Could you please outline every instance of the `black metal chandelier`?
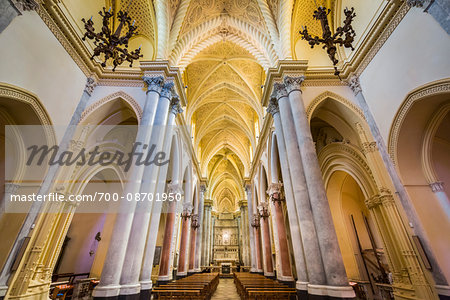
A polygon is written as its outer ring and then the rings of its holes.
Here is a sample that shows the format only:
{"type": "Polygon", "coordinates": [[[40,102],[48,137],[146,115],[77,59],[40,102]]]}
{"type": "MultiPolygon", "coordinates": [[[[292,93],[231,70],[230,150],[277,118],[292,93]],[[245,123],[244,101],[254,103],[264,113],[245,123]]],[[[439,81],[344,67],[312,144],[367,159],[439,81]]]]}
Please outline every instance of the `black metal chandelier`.
{"type": "Polygon", "coordinates": [[[99,15],[103,17],[103,24],[100,32],[96,33],[93,25],[92,16],[87,22],[83,17],[82,21],[85,25],[86,32],[82,38],[84,42],[88,38],[94,41],[95,48],[91,60],[95,57],[104,54],[104,61],[101,65],[106,68],[106,62],[111,59],[114,66],[112,70],[115,71],[116,67],[126,61],[130,62],[130,67],[132,67],[133,61],[144,56],[140,54],[141,46],[133,51],[129,52],[128,49],[128,44],[131,37],[137,35],[137,26],[134,26],[135,22],[131,22],[131,19],[128,15],[127,11],[123,12],[121,9],[117,14],[117,17],[120,22],[113,34],[110,28],[110,20],[114,15],[111,11],[111,7],[107,12],[104,7],[102,13],[100,10],[99,15]],[[128,32],[123,36],[120,35],[125,26],[128,27],[128,32]]]}
{"type": "Polygon", "coordinates": [[[302,31],[299,32],[304,40],[308,41],[312,48],[316,45],[324,44],[322,48],[326,49],[327,53],[333,64],[335,71],[335,75],[339,76],[340,72],[337,68],[338,59],[336,57],[336,44],[354,50],[352,43],[354,40],[355,32],[351,24],[356,15],[353,7],[350,9],[345,8],[344,13],[346,17],[343,27],[338,27],[333,35],[329,26],[327,17],[331,10],[321,6],[314,11],[313,18],[320,21],[321,23],[323,33],[321,38],[317,36],[313,37],[309,34],[306,26],[302,27],[302,31]]]}

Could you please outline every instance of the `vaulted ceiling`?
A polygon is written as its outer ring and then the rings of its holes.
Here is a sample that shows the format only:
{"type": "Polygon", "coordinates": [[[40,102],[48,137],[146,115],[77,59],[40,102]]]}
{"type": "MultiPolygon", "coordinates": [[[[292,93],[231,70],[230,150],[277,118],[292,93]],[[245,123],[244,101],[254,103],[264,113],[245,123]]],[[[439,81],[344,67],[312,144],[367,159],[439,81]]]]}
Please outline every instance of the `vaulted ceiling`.
{"type": "MultiPolygon", "coordinates": [[[[214,207],[220,211],[235,211],[239,200],[244,199],[244,180],[248,177],[262,122],[265,112],[260,103],[267,69],[276,66],[279,60],[294,59],[309,59],[308,68],[332,68],[326,53],[317,49],[311,50],[308,44],[300,39],[298,32],[302,25],[306,25],[312,35],[319,35],[321,31],[320,23],[311,17],[317,5],[324,5],[333,11],[328,17],[332,28],[342,21],[340,15],[334,12],[343,10],[343,6],[355,6],[356,11],[363,11],[367,17],[356,20],[354,28],[363,34],[382,1],[330,0],[61,0],[81,33],[82,29],[81,18],[93,15],[96,26],[100,26],[101,20],[97,13],[104,6],[119,10],[129,6],[129,14],[136,21],[140,35],[132,39],[129,47],[134,48],[143,43],[144,60],[155,59],[168,60],[171,65],[179,68],[185,85],[187,98],[186,121],[192,127],[193,145],[200,163],[201,176],[207,178],[208,186],[207,197],[214,201],[214,207]],[[368,6],[363,10],[362,5],[368,6]]],[[[340,51],[342,63],[348,53],[340,51]]]]}

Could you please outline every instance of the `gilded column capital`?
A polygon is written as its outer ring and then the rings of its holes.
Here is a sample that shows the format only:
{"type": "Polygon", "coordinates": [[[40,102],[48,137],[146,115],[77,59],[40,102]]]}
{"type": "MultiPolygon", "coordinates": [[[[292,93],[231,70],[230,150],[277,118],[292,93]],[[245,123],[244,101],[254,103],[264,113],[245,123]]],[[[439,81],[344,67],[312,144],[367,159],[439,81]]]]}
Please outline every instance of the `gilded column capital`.
{"type": "Polygon", "coordinates": [[[377,207],[377,206],[381,205],[381,200],[379,196],[380,195],[375,195],[365,200],[365,204],[368,209],[372,209],[377,207]]]}
{"type": "Polygon", "coordinates": [[[238,202],[238,206],[241,208],[245,208],[249,205],[248,204],[247,200],[243,199],[238,202]]]}
{"type": "Polygon", "coordinates": [[[204,202],[204,206],[207,207],[212,207],[213,203],[213,200],[209,199],[205,199],[204,202]]]}
{"type": "Polygon", "coordinates": [[[355,95],[356,95],[361,92],[362,92],[362,89],[360,84],[359,77],[355,75],[352,75],[347,82],[347,83],[352,90],[355,95]]]}
{"type": "Polygon", "coordinates": [[[305,80],[305,76],[303,75],[297,77],[291,76],[286,76],[284,77],[284,81],[285,87],[288,93],[290,93],[293,91],[297,90],[301,92],[301,86],[304,80],[305,80]]]}
{"type": "Polygon", "coordinates": [[[253,214],[251,224],[252,227],[256,228],[260,227],[260,222],[259,218],[260,218],[258,214],[253,214]]]}
{"type": "Polygon", "coordinates": [[[431,183],[429,185],[432,190],[434,193],[439,192],[445,191],[444,190],[444,183],[439,181],[431,183]]]}
{"type": "Polygon", "coordinates": [[[361,145],[363,146],[362,152],[365,154],[371,153],[377,151],[378,149],[377,144],[374,140],[373,142],[365,142],[361,145]]]}
{"type": "Polygon", "coordinates": [[[394,202],[394,198],[391,191],[387,188],[385,187],[381,187],[380,190],[380,201],[381,201],[383,205],[393,204],[394,202]]]}
{"type": "Polygon", "coordinates": [[[156,93],[161,93],[164,83],[164,78],[161,76],[145,76],[144,75],[143,80],[147,85],[147,93],[151,91],[158,92],[156,93]]]}
{"type": "Polygon", "coordinates": [[[90,77],[87,77],[86,83],[84,91],[90,96],[91,96],[97,84],[97,83],[94,78],[90,77]]]}

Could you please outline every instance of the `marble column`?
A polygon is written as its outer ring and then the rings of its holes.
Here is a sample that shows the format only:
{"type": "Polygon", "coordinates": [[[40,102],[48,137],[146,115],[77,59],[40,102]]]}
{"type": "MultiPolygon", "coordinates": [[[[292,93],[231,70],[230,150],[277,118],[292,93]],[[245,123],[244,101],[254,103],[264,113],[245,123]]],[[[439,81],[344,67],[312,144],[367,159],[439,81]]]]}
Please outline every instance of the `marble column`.
{"type": "Polygon", "coordinates": [[[272,252],[270,232],[269,223],[269,212],[268,203],[264,201],[257,207],[260,219],[260,224],[262,248],[262,254],[264,275],[268,277],[274,277],[273,263],[272,258],[272,252]]]}
{"type": "Polygon", "coordinates": [[[247,198],[248,212],[249,237],[250,259],[250,272],[258,272],[257,266],[256,243],[256,237],[255,230],[253,226],[253,219],[254,221],[253,215],[254,211],[253,210],[253,202],[252,198],[251,185],[246,183],[245,188],[247,198]]]}
{"type": "Polygon", "coordinates": [[[273,204],[273,220],[277,233],[279,253],[277,253],[280,262],[279,265],[279,269],[277,269],[277,279],[284,282],[293,282],[294,280],[292,274],[289,249],[287,238],[286,230],[284,222],[284,218],[282,202],[284,201],[281,194],[282,183],[271,183],[267,192],[273,204]]]}
{"type": "MultiPolygon", "coordinates": [[[[281,170],[285,189],[286,203],[288,212],[289,228],[290,229],[292,246],[294,253],[297,278],[296,287],[300,299],[307,297],[307,292],[308,278],[303,243],[298,216],[300,212],[297,209],[294,194],[289,164],[287,156],[286,145],[280,116],[278,103],[275,98],[272,98],[266,111],[271,114],[274,120],[278,152],[280,158],[281,170]]],[[[306,203],[309,203],[309,199],[306,203]]]]}
{"type": "Polygon", "coordinates": [[[194,272],[201,272],[201,268],[200,264],[202,251],[203,248],[202,239],[204,235],[203,233],[205,229],[204,226],[200,226],[203,224],[204,216],[204,195],[206,192],[206,187],[204,184],[200,184],[199,196],[198,217],[198,222],[199,226],[197,230],[197,233],[195,241],[196,245],[195,246],[196,250],[194,253],[195,256],[194,261],[194,272]]]}
{"type": "MultiPolygon", "coordinates": [[[[279,113],[274,113],[275,124],[275,128],[281,128],[283,140],[286,148],[286,159],[289,163],[289,170],[292,183],[293,195],[296,205],[296,209],[306,263],[307,278],[310,286],[322,286],[326,285],[327,281],[323,264],[318,237],[309,195],[307,187],[305,172],[295,133],[295,127],[290,104],[284,84],[275,83],[274,87],[274,91],[271,97],[272,106],[278,105],[279,109],[279,113]]],[[[322,294],[322,291],[309,289],[309,294],[322,294]]]]}
{"type": "MultiPolygon", "coordinates": [[[[162,201],[156,201],[152,204],[150,219],[150,224],[148,228],[148,233],[146,240],[145,250],[139,279],[141,288],[141,298],[146,298],[150,293],[152,286],[152,282],[151,277],[152,273],[155,248],[158,236],[157,237],[160,221],[161,211],[163,203],[162,201]]],[[[172,137],[176,123],[176,116],[182,112],[180,104],[180,99],[177,97],[173,97],[170,106],[170,111],[167,124],[168,124],[164,135],[164,146],[163,153],[171,153],[172,137]]],[[[159,168],[156,191],[157,195],[166,192],[166,180],[169,164],[165,164],[159,168]]],[[[170,192],[179,193],[178,189],[171,192],[169,188],[168,195],[170,192]]],[[[176,202],[172,205],[176,206],[176,202]]]]}
{"type": "Polygon", "coordinates": [[[211,234],[212,236],[211,227],[211,222],[212,222],[211,218],[212,200],[206,199],[205,198],[204,205],[204,224],[205,228],[203,232],[204,239],[204,243],[202,249],[203,255],[202,253],[203,258],[202,265],[205,266],[209,266],[211,261],[210,252],[211,234]]]}
{"type": "MultiPolygon", "coordinates": [[[[37,222],[41,211],[43,202],[36,201],[38,202],[33,202],[23,223],[11,249],[0,272],[0,298],[6,294],[8,288],[7,284],[11,274],[11,268],[19,250],[25,237],[29,236],[37,222]]],[[[97,84],[94,78],[88,77],[86,80],[86,84],[79,102],[78,103],[66,130],[61,140],[57,156],[64,151],[66,151],[70,144],[70,141],[73,137],[76,131],[82,114],[85,109],[90,98],[97,84]]],[[[50,190],[55,183],[55,179],[59,170],[59,165],[56,164],[49,167],[38,193],[41,195],[49,194],[50,190]]],[[[0,218],[2,213],[0,212],[0,218]]]]}
{"type": "MultiPolygon", "coordinates": [[[[333,222],[329,205],[316,152],[303,102],[300,86],[305,77],[291,77],[287,76],[283,79],[287,90],[295,127],[293,129],[296,133],[298,145],[301,155],[301,159],[303,163],[307,187],[311,205],[324,268],[326,277],[326,289],[329,296],[340,298],[351,298],[355,297],[354,291],[349,285],[333,222]]],[[[315,287],[310,285],[309,289],[314,290],[318,289],[323,291],[323,287],[315,287]]]]}
{"type": "Polygon", "coordinates": [[[198,230],[200,226],[199,219],[199,215],[197,214],[192,214],[191,219],[190,243],[189,256],[189,264],[188,273],[192,274],[193,273],[195,272],[195,260],[197,249],[198,249],[196,243],[198,232],[198,230]]]}
{"type": "MultiPolygon", "coordinates": [[[[94,289],[93,298],[101,298],[118,297],[120,290],[120,280],[130,234],[136,205],[136,201],[122,201],[120,207],[120,211],[117,215],[112,234],[110,244],[104,264],[99,285],[94,289]]],[[[156,110],[163,87],[163,77],[144,77],[144,81],[148,84],[146,100],[140,124],[135,141],[138,146],[136,152],[144,152],[143,145],[148,144],[151,132],[149,125],[153,123],[156,110]]],[[[124,190],[124,195],[131,193],[138,193],[140,190],[140,185],[145,167],[133,164],[129,172],[127,183],[124,190]]]]}
{"type": "Polygon", "coordinates": [[[190,231],[190,224],[193,208],[193,206],[189,203],[183,203],[183,211],[181,215],[181,228],[180,247],[178,263],[177,272],[177,277],[182,277],[187,276],[188,264],[188,246],[190,231]]]}
{"type": "Polygon", "coordinates": [[[358,77],[354,75],[349,78],[348,83],[356,97],[357,101],[363,112],[379,151],[383,162],[393,184],[401,204],[409,222],[413,225],[411,229],[420,238],[422,245],[431,265],[431,273],[436,284],[436,288],[440,296],[445,297],[450,297],[450,288],[447,280],[440,267],[432,250],[430,242],[414,207],[411,201],[392,161],[389,156],[383,137],[382,137],[377,124],[364,97],[358,77]]]}
{"type": "Polygon", "coordinates": [[[249,233],[248,218],[247,201],[245,200],[241,200],[240,202],[239,200],[240,213],[241,221],[242,243],[242,247],[241,251],[242,255],[242,262],[244,266],[249,266],[249,254],[250,250],[249,249],[249,233]]]}
{"type": "Polygon", "coordinates": [[[252,218],[251,224],[254,236],[254,240],[255,250],[254,254],[255,258],[255,267],[253,272],[261,273],[262,274],[264,273],[263,269],[262,260],[261,237],[260,232],[260,217],[258,213],[253,213],[252,218]]]}
{"type": "Polygon", "coordinates": [[[209,245],[209,253],[210,261],[211,263],[214,259],[214,251],[215,237],[214,239],[215,231],[215,226],[216,216],[214,215],[212,216],[211,231],[211,237],[209,245]]]}
{"type": "MultiPolygon", "coordinates": [[[[173,257],[176,240],[178,223],[177,222],[177,214],[176,210],[179,205],[180,204],[172,201],[167,203],[167,212],[163,242],[161,253],[160,266],[159,271],[158,282],[166,282],[172,280],[171,266],[173,261],[173,257]]],[[[167,184],[167,193],[181,193],[182,189],[180,185],[175,183],[176,184],[167,184]]]]}
{"type": "MultiPolygon", "coordinates": [[[[139,277],[141,269],[150,219],[153,201],[139,201],[136,205],[136,209],[128,242],[125,259],[123,264],[120,282],[121,287],[120,294],[126,299],[140,293],[140,286],[139,277]]],[[[157,106],[156,115],[154,119],[153,126],[149,127],[152,132],[148,147],[155,145],[155,153],[159,153],[163,150],[164,136],[165,132],[168,128],[167,124],[169,113],[169,108],[172,98],[178,98],[173,89],[173,83],[170,82],[165,84],[160,96],[157,106]]],[[[140,188],[140,194],[153,194],[156,192],[157,178],[160,167],[153,165],[145,166],[140,188]]]]}

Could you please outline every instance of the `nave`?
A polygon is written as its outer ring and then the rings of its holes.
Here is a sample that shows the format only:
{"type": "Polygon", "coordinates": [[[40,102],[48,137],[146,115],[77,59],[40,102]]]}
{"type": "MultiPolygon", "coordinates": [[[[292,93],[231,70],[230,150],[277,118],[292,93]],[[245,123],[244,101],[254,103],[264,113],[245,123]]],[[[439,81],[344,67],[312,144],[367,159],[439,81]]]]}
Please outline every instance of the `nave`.
{"type": "Polygon", "coordinates": [[[450,300],[450,148],[450,0],[25,0],[0,0],[0,300],[92,299],[97,300],[147,300],[153,295],[168,293],[171,298],[194,297],[292,297],[302,300],[450,300]]]}

